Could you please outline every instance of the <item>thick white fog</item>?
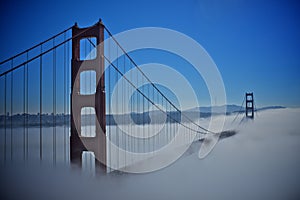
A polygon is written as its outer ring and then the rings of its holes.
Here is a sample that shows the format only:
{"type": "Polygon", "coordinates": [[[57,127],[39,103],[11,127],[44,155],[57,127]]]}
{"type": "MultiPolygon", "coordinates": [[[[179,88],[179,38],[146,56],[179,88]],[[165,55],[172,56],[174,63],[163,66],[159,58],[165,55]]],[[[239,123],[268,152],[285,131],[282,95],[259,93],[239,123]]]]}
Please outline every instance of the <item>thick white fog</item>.
{"type": "MultiPolygon", "coordinates": [[[[300,193],[300,114],[300,109],[276,109],[258,112],[253,120],[241,120],[241,116],[232,124],[235,115],[226,116],[225,130],[232,129],[237,131],[236,135],[220,140],[209,155],[203,159],[198,159],[198,152],[201,145],[200,141],[194,142],[185,154],[170,166],[154,172],[142,174],[113,173],[91,176],[75,166],[67,166],[58,164],[54,167],[41,163],[29,164],[7,164],[1,167],[1,199],[106,199],[198,199],[300,199],[300,193]]],[[[208,119],[202,119],[204,125],[208,119]]]]}

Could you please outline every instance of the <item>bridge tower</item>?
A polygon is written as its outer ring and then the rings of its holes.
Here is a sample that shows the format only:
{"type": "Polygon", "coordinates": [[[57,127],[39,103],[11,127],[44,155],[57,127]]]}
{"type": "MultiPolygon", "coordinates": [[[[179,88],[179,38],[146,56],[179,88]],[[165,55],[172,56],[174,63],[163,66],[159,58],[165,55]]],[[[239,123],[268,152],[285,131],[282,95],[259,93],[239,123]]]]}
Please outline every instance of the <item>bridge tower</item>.
{"type": "Polygon", "coordinates": [[[253,93],[246,93],[246,97],[245,95],[246,100],[246,104],[245,113],[247,118],[255,119],[254,118],[254,102],[253,93]]]}
{"type": "Polygon", "coordinates": [[[105,92],[104,69],[104,49],[103,45],[104,37],[104,26],[100,19],[99,22],[90,27],[84,28],[79,28],[76,23],[72,28],[72,47],[71,92],[71,127],[70,150],[70,158],[72,162],[82,163],[82,155],[83,151],[91,151],[100,159],[102,164],[106,164],[106,131],[105,92]],[[83,136],[81,133],[81,110],[86,107],[91,107],[95,109],[95,115],[99,123],[95,123],[96,132],[95,136],[91,137],[83,136]],[[96,75],[96,81],[100,80],[96,86],[95,93],[86,95],[80,93],[80,74],[87,71],[94,71],[96,75]],[[97,48],[96,57],[91,60],[80,60],[80,40],[88,38],[92,38],[96,38],[96,44],[97,48]],[[75,123],[78,125],[76,129],[75,123]]]}

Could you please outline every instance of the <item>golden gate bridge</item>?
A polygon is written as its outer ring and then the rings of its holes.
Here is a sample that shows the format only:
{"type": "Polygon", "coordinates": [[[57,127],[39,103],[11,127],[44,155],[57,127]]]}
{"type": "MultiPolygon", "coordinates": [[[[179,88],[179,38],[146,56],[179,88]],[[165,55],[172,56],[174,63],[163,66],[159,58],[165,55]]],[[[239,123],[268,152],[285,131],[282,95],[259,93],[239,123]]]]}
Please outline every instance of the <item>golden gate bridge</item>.
{"type": "Polygon", "coordinates": [[[156,84],[152,82],[108,29],[101,20],[94,25],[86,28],[79,28],[77,24],[22,52],[5,60],[0,63],[1,101],[1,119],[0,124],[2,153],[1,158],[3,164],[17,160],[32,160],[47,161],[51,163],[66,163],[70,161],[81,164],[84,160],[83,156],[85,152],[92,152],[93,158],[97,157],[101,164],[116,169],[122,169],[136,162],[111,147],[111,143],[126,151],[137,153],[154,152],[176,138],[176,131],[180,128],[184,131],[186,140],[181,143],[186,144],[192,140],[201,138],[204,134],[213,133],[199,124],[199,122],[182,111],[156,84]],[[122,88],[115,87],[120,79],[124,80],[122,88]],[[138,138],[125,132],[138,132],[138,138]],[[123,103],[129,98],[129,105],[123,103]],[[155,131],[160,133],[152,135],[155,131]],[[116,101],[112,99],[114,94],[116,101]],[[135,74],[131,71],[135,69],[135,74]]]}

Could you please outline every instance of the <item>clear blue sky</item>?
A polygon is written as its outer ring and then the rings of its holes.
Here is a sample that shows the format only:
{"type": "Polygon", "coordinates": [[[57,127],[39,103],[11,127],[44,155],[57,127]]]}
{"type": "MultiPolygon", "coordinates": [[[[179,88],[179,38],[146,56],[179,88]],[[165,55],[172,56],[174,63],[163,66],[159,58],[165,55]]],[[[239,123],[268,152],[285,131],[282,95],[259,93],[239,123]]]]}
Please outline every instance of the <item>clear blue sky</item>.
{"type": "Polygon", "coordinates": [[[218,67],[223,78],[227,94],[228,103],[240,104],[246,91],[254,91],[258,106],[273,105],[300,106],[300,12],[300,4],[296,1],[275,1],[235,0],[221,1],[209,0],[199,1],[195,0],[173,1],[152,0],[148,1],[117,1],[113,0],[103,1],[29,1],[1,1],[0,6],[1,43],[0,47],[1,51],[0,61],[20,52],[78,22],[79,26],[90,26],[102,18],[105,24],[114,34],[129,29],[148,26],[163,27],[179,31],[191,37],[200,43],[209,53],[218,67]]]}

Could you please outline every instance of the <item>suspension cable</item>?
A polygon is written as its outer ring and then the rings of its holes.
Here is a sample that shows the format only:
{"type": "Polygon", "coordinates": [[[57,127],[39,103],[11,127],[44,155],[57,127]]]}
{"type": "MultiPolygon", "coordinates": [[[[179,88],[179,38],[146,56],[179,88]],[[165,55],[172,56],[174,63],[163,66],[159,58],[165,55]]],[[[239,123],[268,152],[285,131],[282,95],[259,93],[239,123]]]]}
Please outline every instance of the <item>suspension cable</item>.
{"type": "MultiPolygon", "coordinates": [[[[195,125],[199,128],[207,132],[215,134],[215,133],[203,127],[198,124],[196,124],[193,120],[188,117],[183,113],[182,113],[180,109],[171,102],[157,87],[146,75],[135,62],[129,55],[116,39],[114,37],[110,31],[104,26],[104,28],[107,32],[109,35],[115,42],[120,48],[126,56],[134,65],[146,79],[160,94],[163,98],[165,98],[168,103],[172,105],[175,109],[176,110],[189,121],[195,125]]],[[[89,41],[91,42],[90,39],[89,41]]]]}
{"type": "Polygon", "coordinates": [[[0,61],[0,65],[1,65],[9,61],[26,53],[29,51],[30,51],[36,48],[41,45],[42,45],[47,42],[50,41],[55,38],[61,35],[70,30],[73,26],[70,27],[55,35],[47,39],[42,42],[40,42],[40,43],[33,46],[20,53],[17,54],[1,62],[0,61]]]}
{"type": "Polygon", "coordinates": [[[117,66],[112,63],[108,58],[104,56],[104,59],[112,66],[132,87],[153,105],[159,110],[167,116],[169,116],[171,119],[180,124],[186,128],[198,133],[205,134],[206,134],[206,132],[202,132],[191,128],[185,125],[174,118],[169,114],[157,105],[143,93],[142,93],[140,89],[135,86],[123,73],[117,68],[117,66]]]}
{"type": "MultiPolygon", "coordinates": [[[[48,53],[64,44],[78,37],[84,33],[88,31],[94,27],[92,26],[88,28],[82,32],[77,34],[74,36],[67,39],[60,43],[45,51],[40,53],[40,54],[37,55],[30,59],[29,59],[22,63],[0,74],[0,77],[2,77],[2,76],[11,72],[21,67],[26,64],[31,62],[36,59],[48,53]]],[[[4,63],[3,61],[1,64],[4,63]]],[[[49,39],[48,40],[49,42],[49,39]]]]}
{"type": "MultiPolygon", "coordinates": [[[[136,67],[137,67],[142,74],[153,87],[154,88],[165,98],[167,102],[173,106],[179,113],[185,117],[195,125],[205,131],[207,131],[205,132],[199,131],[191,128],[179,122],[175,119],[169,114],[158,106],[150,99],[143,93],[117,68],[108,58],[104,56],[104,58],[110,65],[114,67],[117,72],[123,77],[124,77],[126,81],[136,89],[144,98],[158,109],[165,114],[171,118],[169,119],[171,119],[180,124],[186,128],[191,130],[197,133],[204,134],[208,133],[206,132],[213,133],[214,135],[214,132],[208,130],[202,127],[194,122],[180,111],[158,88],[155,85],[143,72],[138,66],[119,44],[118,42],[118,45],[120,48],[126,55],[134,65],[136,67]]],[[[87,38],[89,42],[93,45],[94,48],[96,48],[96,45],[89,39],[91,38],[87,38]]],[[[113,40],[117,42],[115,39],[113,40]]]]}
{"type": "Polygon", "coordinates": [[[245,97],[244,97],[240,107],[240,109],[236,115],[234,119],[231,123],[232,123],[236,120],[243,108],[244,103],[245,101],[245,97]]]}

